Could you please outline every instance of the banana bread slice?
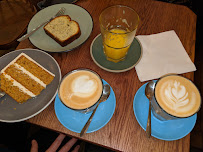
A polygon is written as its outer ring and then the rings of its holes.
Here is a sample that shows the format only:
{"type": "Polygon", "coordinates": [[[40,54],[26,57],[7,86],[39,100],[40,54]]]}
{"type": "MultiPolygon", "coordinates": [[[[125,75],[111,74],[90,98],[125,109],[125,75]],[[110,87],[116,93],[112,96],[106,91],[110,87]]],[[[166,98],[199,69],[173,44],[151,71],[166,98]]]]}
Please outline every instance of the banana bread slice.
{"type": "Polygon", "coordinates": [[[62,16],[57,17],[52,20],[44,26],[44,29],[47,35],[48,35],[63,47],[72,42],[76,39],[80,37],[81,33],[79,25],[76,21],[71,20],[70,16],[66,15],[62,15],[62,16]]]}

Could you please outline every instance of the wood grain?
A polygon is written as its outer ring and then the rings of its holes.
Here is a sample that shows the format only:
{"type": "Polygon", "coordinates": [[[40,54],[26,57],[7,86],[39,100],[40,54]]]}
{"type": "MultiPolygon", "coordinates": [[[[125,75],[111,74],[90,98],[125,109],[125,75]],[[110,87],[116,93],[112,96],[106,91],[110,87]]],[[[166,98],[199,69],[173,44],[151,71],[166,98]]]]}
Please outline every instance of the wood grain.
{"type": "MultiPolygon", "coordinates": [[[[170,30],[175,30],[192,61],[194,61],[195,49],[196,23],[196,15],[190,10],[184,6],[182,6],[149,0],[130,0],[126,1],[120,0],[79,0],[76,4],[84,8],[89,12],[93,19],[94,25],[93,31],[88,40],[81,46],[73,51],[66,53],[50,53],[57,61],[61,67],[62,75],[64,75],[71,70],[79,68],[88,68],[95,71],[112,86],[116,96],[116,109],[112,118],[108,124],[98,131],[84,135],[84,137],[80,138],[78,133],[72,132],[62,126],[56,117],[53,103],[41,113],[27,121],[34,124],[60,132],[64,133],[77,138],[103,146],[118,151],[134,152],[157,151],[165,151],[188,152],[190,144],[190,134],[180,140],[174,141],[164,141],[153,138],[147,138],[144,130],[139,125],[133,113],[133,99],[135,94],[139,87],[145,83],[139,82],[135,69],[122,73],[111,73],[103,70],[96,66],[90,56],[89,48],[92,41],[100,32],[99,25],[99,15],[103,9],[111,5],[120,4],[129,6],[136,10],[140,17],[141,21],[138,28],[137,35],[143,35],[157,33],[170,30]]],[[[19,44],[17,49],[26,48],[36,48],[27,39],[19,44]]],[[[192,80],[193,80],[193,73],[186,73],[185,76],[192,80]]]]}

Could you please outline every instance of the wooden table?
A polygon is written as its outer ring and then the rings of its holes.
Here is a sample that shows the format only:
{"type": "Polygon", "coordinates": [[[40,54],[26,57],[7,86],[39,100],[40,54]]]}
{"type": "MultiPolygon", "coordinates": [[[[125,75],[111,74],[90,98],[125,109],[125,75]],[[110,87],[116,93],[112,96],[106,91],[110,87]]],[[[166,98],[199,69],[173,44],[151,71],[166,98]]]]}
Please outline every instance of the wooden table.
{"type": "MultiPolygon", "coordinates": [[[[109,123],[101,129],[95,132],[89,134],[85,134],[82,138],[80,138],[78,133],[71,132],[60,123],[57,118],[54,111],[54,102],[38,115],[26,121],[55,131],[57,131],[90,142],[115,150],[119,151],[132,152],[139,151],[143,152],[148,151],[165,151],[174,152],[181,151],[185,152],[189,151],[190,143],[190,134],[180,140],[174,141],[164,141],[154,138],[147,138],[146,133],[139,125],[134,115],[133,108],[133,100],[136,92],[144,83],[139,82],[136,72],[134,68],[127,72],[121,73],[111,73],[103,70],[96,65],[91,58],[90,53],[90,45],[95,36],[100,33],[99,22],[99,16],[102,10],[108,6],[116,4],[121,4],[129,6],[135,9],[141,18],[141,21],[138,28],[137,35],[143,35],[162,32],[170,30],[175,30],[187,52],[194,63],[196,30],[196,15],[191,10],[186,7],[157,1],[149,0],[79,0],[76,4],[86,9],[91,15],[93,19],[94,25],[92,33],[87,41],[81,46],[73,51],[66,53],[49,53],[55,58],[59,64],[63,75],[74,69],[81,68],[88,68],[95,71],[112,86],[116,96],[116,108],[113,116],[109,123]]],[[[28,48],[35,48],[30,42],[29,40],[25,40],[18,45],[17,49],[28,48]]],[[[192,80],[193,80],[193,73],[188,73],[183,75],[185,76],[192,80]]]]}

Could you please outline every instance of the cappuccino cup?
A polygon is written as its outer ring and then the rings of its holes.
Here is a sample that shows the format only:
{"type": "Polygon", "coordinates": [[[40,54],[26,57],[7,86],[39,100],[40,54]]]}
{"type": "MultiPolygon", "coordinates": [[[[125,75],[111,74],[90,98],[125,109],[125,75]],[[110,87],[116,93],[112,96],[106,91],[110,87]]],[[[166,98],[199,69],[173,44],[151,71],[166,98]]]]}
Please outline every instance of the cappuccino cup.
{"type": "Polygon", "coordinates": [[[59,87],[59,97],[63,104],[69,108],[73,110],[78,111],[83,113],[87,113],[91,111],[95,108],[99,101],[102,95],[103,89],[103,84],[102,80],[99,75],[95,72],[88,69],[76,69],[66,74],[62,80],[59,87]]]}
{"type": "Polygon", "coordinates": [[[161,78],[157,81],[155,86],[154,95],[152,99],[152,112],[154,116],[160,120],[164,121],[167,120],[183,118],[189,117],[193,115],[199,111],[201,104],[201,98],[199,90],[197,88],[193,82],[186,78],[178,75],[168,75],[161,78]]]}

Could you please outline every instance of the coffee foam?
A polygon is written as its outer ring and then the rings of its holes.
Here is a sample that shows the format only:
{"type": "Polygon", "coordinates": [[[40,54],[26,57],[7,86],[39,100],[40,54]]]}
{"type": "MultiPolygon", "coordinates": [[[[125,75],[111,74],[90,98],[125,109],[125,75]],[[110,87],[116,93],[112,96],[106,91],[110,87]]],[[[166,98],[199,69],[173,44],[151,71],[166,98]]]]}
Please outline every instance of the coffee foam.
{"type": "Polygon", "coordinates": [[[94,94],[98,86],[97,87],[97,82],[95,80],[91,79],[90,78],[90,77],[86,75],[82,75],[78,77],[73,80],[72,85],[71,87],[74,94],[75,95],[81,97],[88,97],[94,94]]]}
{"type": "Polygon", "coordinates": [[[158,82],[155,89],[155,94],[157,101],[162,108],[167,112],[172,115],[180,117],[185,117],[189,116],[193,114],[198,110],[200,105],[201,99],[199,92],[192,82],[189,81],[189,80],[179,76],[167,76],[169,77],[165,77],[158,81],[158,82]]]}
{"type": "Polygon", "coordinates": [[[175,80],[176,81],[166,82],[165,82],[167,86],[166,86],[165,90],[166,102],[165,100],[166,104],[170,107],[171,106],[175,109],[179,108],[179,107],[187,105],[189,101],[188,93],[185,87],[186,86],[181,85],[180,82],[179,82],[175,80]]]}
{"type": "Polygon", "coordinates": [[[64,78],[60,86],[59,93],[61,99],[64,104],[71,108],[76,109],[84,109],[90,107],[96,103],[98,101],[102,94],[103,86],[101,79],[95,74],[89,71],[85,70],[79,70],[68,75],[64,78]]]}

